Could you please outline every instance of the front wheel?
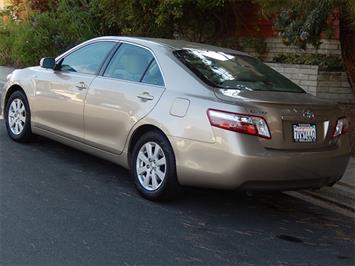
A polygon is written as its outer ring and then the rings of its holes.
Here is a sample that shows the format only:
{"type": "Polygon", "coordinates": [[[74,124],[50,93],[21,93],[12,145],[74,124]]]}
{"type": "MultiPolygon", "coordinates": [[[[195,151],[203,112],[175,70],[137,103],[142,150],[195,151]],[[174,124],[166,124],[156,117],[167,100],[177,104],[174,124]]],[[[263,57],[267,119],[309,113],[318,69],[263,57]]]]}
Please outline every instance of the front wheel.
{"type": "Polygon", "coordinates": [[[131,173],[135,181],[136,188],[142,196],[150,200],[155,200],[168,199],[176,196],[179,189],[179,185],[176,176],[175,156],[168,140],[161,133],[154,131],[145,134],[140,138],[134,146],[132,154],[131,167],[131,173]]]}
{"type": "Polygon", "coordinates": [[[24,93],[20,91],[16,91],[11,94],[7,102],[4,115],[6,126],[7,132],[11,139],[20,142],[27,142],[31,140],[33,136],[31,129],[31,117],[29,105],[26,97],[24,93]]]}

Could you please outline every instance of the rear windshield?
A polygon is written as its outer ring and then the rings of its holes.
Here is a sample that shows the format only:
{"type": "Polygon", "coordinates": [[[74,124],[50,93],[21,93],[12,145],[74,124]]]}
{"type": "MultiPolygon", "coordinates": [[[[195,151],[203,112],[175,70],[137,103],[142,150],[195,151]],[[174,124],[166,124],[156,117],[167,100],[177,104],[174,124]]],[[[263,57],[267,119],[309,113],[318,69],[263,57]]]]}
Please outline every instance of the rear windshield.
{"type": "Polygon", "coordinates": [[[255,58],[248,56],[229,53],[195,49],[185,49],[174,51],[174,55],[206,83],[210,86],[227,89],[234,89],[256,91],[274,91],[291,92],[304,93],[305,91],[301,88],[285,77],[255,58]]]}

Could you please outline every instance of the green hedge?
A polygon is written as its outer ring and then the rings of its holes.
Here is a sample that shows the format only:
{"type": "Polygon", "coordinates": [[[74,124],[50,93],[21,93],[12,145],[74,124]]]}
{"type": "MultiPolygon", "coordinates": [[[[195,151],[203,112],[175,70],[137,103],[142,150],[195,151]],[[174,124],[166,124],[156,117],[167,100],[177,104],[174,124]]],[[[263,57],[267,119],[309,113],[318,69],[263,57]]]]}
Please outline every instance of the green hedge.
{"type": "MultiPolygon", "coordinates": [[[[48,56],[56,56],[68,49],[83,41],[97,36],[108,35],[128,35],[170,38],[178,37],[189,40],[208,43],[237,49],[252,48],[262,55],[267,52],[266,42],[258,38],[241,38],[225,36],[234,36],[238,26],[243,25],[239,20],[241,10],[238,5],[242,5],[243,1],[207,0],[171,0],[167,1],[147,0],[53,0],[30,1],[34,11],[27,20],[19,20],[16,16],[17,12],[21,11],[21,6],[14,5],[4,12],[12,18],[7,24],[0,21],[0,65],[22,66],[37,65],[41,57],[48,56]]],[[[320,65],[322,68],[335,70],[342,69],[342,63],[340,57],[333,56],[313,55],[282,54],[276,57],[273,61],[283,63],[312,64],[320,65]]]]}
{"type": "MultiPolygon", "coordinates": [[[[83,41],[96,36],[109,35],[129,35],[173,38],[176,33],[186,39],[209,42],[213,42],[220,30],[224,15],[231,8],[225,7],[228,3],[223,0],[171,0],[167,1],[145,0],[140,1],[132,0],[61,0],[57,1],[43,0],[45,4],[32,13],[28,19],[21,21],[16,18],[16,12],[21,11],[18,5],[10,6],[7,13],[13,19],[5,24],[1,22],[1,12],[0,16],[0,65],[26,66],[38,64],[40,58],[46,56],[55,56],[83,41]]],[[[34,10],[39,2],[29,0],[34,10]]]]}
{"type": "Polygon", "coordinates": [[[48,56],[56,56],[67,49],[87,39],[95,36],[96,29],[89,12],[76,6],[69,6],[63,2],[58,4],[55,10],[41,13],[33,13],[26,21],[14,20],[10,20],[9,22],[0,24],[0,65],[26,66],[31,65],[37,65],[41,57],[48,56]]]}

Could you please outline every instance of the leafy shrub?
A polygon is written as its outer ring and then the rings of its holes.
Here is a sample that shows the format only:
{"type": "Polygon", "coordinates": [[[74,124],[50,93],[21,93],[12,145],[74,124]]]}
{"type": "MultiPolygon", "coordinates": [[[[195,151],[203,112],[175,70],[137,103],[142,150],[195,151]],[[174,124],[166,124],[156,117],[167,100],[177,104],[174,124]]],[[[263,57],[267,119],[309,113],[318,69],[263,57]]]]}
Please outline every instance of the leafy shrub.
{"type": "Polygon", "coordinates": [[[242,37],[238,40],[239,46],[239,50],[247,52],[256,53],[255,56],[256,56],[261,60],[265,60],[268,52],[268,49],[267,44],[264,38],[252,37],[242,37]]]}
{"type": "Polygon", "coordinates": [[[257,53],[260,55],[262,55],[268,52],[267,44],[264,38],[250,37],[241,37],[239,41],[241,49],[243,50],[248,49],[253,49],[257,53]]]}
{"type": "MultiPolygon", "coordinates": [[[[130,35],[169,38],[180,38],[194,41],[205,42],[231,48],[244,50],[248,48],[254,49],[261,57],[268,51],[264,39],[247,37],[238,39],[236,35],[238,24],[242,24],[239,15],[240,9],[238,5],[242,5],[243,1],[209,0],[174,0],[164,1],[158,0],[61,0],[28,0],[33,11],[29,12],[24,5],[12,5],[4,12],[0,12],[0,16],[5,15],[10,19],[5,23],[0,18],[0,65],[6,65],[25,66],[37,64],[40,58],[44,56],[55,56],[83,41],[96,36],[107,35],[130,35]],[[22,13],[26,13],[25,17],[21,19],[22,13]]],[[[289,62],[307,60],[311,60],[313,63],[338,68],[339,59],[330,57],[324,62],[319,58],[310,58],[286,56],[280,55],[276,60],[289,62]]],[[[18,0],[11,1],[22,2],[18,0]]]]}
{"type": "MultiPolygon", "coordinates": [[[[232,6],[240,2],[220,0],[171,0],[167,1],[147,0],[61,0],[57,1],[49,0],[28,0],[29,5],[20,4],[21,0],[13,0],[13,5],[6,11],[11,19],[6,23],[2,23],[0,18],[0,64],[23,66],[37,64],[39,59],[44,56],[56,56],[70,47],[95,36],[108,35],[118,35],[143,36],[169,38],[181,38],[194,41],[213,43],[218,44],[227,37],[226,32],[233,36],[235,32],[233,27],[239,17],[236,13],[238,9],[232,6]],[[22,20],[20,14],[27,14],[22,20]],[[32,11],[28,12],[30,6],[32,11]]],[[[232,42],[228,42],[227,46],[234,46],[232,42]]]]}
{"type": "Polygon", "coordinates": [[[221,24],[226,21],[225,17],[229,14],[227,8],[227,1],[221,0],[171,0],[167,1],[145,0],[140,1],[124,0],[91,0],[89,4],[91,12],[97,17],[100,24],[100,32],[105,34],[110,33],[126,35],[134,35],[165,38],[172,38],[175,36],[190,40],[199,41],[208,41],[214,39],[220,32],[221,24]]]}
{"type": "Polygon", "coordinates": [[[91,14],[87,11],[85,7],[67,0],[63,0],[58,3],[55,10],[47,11],[40,13],[36,12],[32,13],[30,17],[21,21],[17,20],[10,20],[5,23],[0,23],[0,64],[4,65],[25,66],[38,64],[40,58],[46,56],[56,56],[79,43],[95,36],[97,31],[95,23],[92,18],[91,14]]]}
{"type": "Polygon", "coordinates": [[[11,35],[11,31],[8,26],[2,25],[0,23],[0,64],[5,65],[12,65],[11,48],[12,42],[13,44],[14,37],[15,36],[11,35]]]}
{"type": "Polygon", "coordinates": [[[273,62],[277,63],[294,64],[317,65],[323,70],[332,71],[344,71],[344,67],[341,56],[335,55],[313,54],[287,53],[289,54],[280,54],[276,56],[273,58],[273,62]]]}

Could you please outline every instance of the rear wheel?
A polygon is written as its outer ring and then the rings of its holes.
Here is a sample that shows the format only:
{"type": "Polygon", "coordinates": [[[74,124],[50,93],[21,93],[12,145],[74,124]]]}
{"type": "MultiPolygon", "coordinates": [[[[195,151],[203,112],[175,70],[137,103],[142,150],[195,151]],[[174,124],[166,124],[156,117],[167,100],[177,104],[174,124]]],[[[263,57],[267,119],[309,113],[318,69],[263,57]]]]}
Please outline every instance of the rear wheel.
{"type": "Polygon", "coordinates": [[[161,133],[154,131],[145,134],[137,141],[133,148],[131,164],[131,173],[135,181],[136,188],[140,192],[142,196],[150,200],[157,200],[173,198],[177,193],[179,189],[179,185],[177,181],[176,174],[175,157],[169,141],[161,133]]]}
{"type": "Polygon", "coordinates": [[[22,91],[16,91],[11,94],[7,102],[4,115],[7,131],[7,132],[11,139],[21,142],[27,142],[31,140],[33,136],[31,129],[31,117],[29,105],[27,99],[25,95],[22,91]]]}

